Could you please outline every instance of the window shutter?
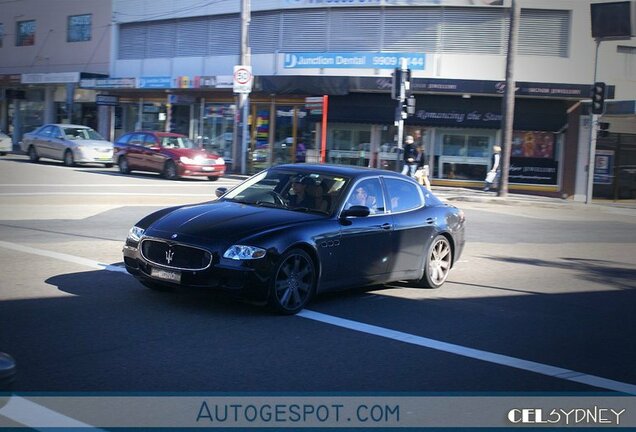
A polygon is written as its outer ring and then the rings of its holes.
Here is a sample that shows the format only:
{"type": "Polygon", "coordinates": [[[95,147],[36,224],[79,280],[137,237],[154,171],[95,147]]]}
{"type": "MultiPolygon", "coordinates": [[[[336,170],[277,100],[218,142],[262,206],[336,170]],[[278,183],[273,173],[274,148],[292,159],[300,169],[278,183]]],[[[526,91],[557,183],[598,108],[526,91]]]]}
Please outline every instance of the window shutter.
{"type": "Polygon", "coordinates": [[[283,25],[282,48],[283,52],[322,52],[326,51],[327,15],[325,10],[318,11],[300,10],[298,11],[284,11],[282,21],[283,25]]]}

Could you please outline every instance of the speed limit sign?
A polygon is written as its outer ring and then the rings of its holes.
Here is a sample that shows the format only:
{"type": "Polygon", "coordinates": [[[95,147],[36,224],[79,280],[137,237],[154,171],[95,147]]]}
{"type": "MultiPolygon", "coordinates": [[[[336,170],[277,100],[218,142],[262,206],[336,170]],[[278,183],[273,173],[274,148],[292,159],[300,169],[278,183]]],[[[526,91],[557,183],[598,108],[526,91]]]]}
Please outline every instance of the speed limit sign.
{"type": "Polygon", "coordinates": [[[252,70],[251,66],[239,65],[234,66],[233,82],[233,89],[234,93],[250,93],[252,89],[253,83],[253,79],[252,70]]]}

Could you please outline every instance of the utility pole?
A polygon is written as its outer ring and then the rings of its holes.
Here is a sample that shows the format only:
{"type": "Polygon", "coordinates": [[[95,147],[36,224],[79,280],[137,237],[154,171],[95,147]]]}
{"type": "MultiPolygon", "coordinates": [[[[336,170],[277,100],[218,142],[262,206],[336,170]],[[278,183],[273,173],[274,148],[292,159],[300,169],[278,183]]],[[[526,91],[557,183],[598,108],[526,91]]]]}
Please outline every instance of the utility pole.
{"type": "MultiPolygon", "coordinates": [[[[590,121],[589,128],[590,132],[589,139],[590,144],[587,168],[587,174],[586,195],[585,204],[591,204],[593,197],[594,174],[598,121],[599,116],[594,106],[594,100],[592,100],[589,116],[590,121]]],[[[598,74],[598,57],[601,40],[600,38],[595,38],[595,50],[594,69],[593,82],[595,86],[598,74]]],[[[602,102],[600,111],[602,112],[604,107],[602,102]]],[[[604,85],[602,90],[605,91],[604,85]]]]}
{"type": "MultiPolygon", "coordinates": [[[[249,139],[248,127],[249,111],[249,92],[241,91],[236,97],[237,112],[235,112],[235,118],[233,135],[234,139],[233,154],[234,171],[236,172],[236,164],[240,164],[240,174],[246,174],[247,170],[247,150],[249,139]],[[239,122],[242,127],[239,131],[239,122]]],[[[251,55],[249,45],[249,24],[251,19],[250,0],[241,0],[241,11],[240,9],[241,22],[240,66],[247,66],[250,70],[251,75],[251,55]]]]}
{"type": "Polygon", "coordinates": [[[502,104],[502,112],[503,116],[502,127],[502,162],[498,193],[498,197],[507,197],[511,150],[514,122],[514,114],[516,85],[514,77],[514,63],[516,58],[520,16],[520,8],[517,0],[512,0],[510,11],[510,20],[506,66],[506,83],[504,97],[502,104]]]}
{"type": "Polygon", "coordinates": [[[395,124],[398,128],[396,160],[396,171],[401,172],[400,162],[403,147],[404,121],[409,114],[413,114],[415,106],[415,102],[411,95],[411,73],[408,67],[408,63],[406,58],[402,58],[400,67],[394,70],[392,86],[392,98],[398,101],[395,113],[395,124]],[[407,98],[412,101],[412,108],[413,112],[406,110],[411,104],[406,105],[407,98]]]}

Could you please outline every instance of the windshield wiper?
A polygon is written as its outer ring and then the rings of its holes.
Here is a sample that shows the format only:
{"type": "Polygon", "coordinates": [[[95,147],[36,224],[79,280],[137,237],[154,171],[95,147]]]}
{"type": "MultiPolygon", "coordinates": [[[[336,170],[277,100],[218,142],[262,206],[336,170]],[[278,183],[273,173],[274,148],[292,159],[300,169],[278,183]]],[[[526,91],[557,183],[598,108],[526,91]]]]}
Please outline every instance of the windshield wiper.
{"type": "Polygon", "coordinates": [[[254,204],[258,206],[274,208],[285,208],[277,204],[265,201],[263,201],[259,200],[252,204],[254,204]]]}

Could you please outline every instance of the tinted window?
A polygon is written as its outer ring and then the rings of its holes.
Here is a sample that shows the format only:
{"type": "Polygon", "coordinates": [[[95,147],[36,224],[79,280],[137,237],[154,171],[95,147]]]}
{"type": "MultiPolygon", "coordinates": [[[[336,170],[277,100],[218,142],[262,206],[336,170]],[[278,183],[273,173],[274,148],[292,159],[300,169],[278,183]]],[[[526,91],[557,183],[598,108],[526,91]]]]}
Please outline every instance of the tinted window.
{"type": "Polygon", "coordinates": [[[385,211],[385,205],[380,182],[378,178],[374,178],[370,179],[366,179],[359,182],[355,185],[348,198],[345,208],[348,208],[354,205],[360,205],[369,207],[371,214],[382,213],[385,211]]]}
{"type": "Polygon", "coordinates": [[[130,138],[128,143],[131,145],[143,145],[144,139],[144,134],[138,133],[134,134],[132,134],[130,138]]]}
{"type": "Polygon", "coordinates": [[[385,178],[385,182],[390,202],[390,210],[395,213],[409,210],[417,208],[423,205],[419,186],[410,182],[391,178],[385,178]]]}
{"type": "Polygon", "coordinates": [[[127,144],[131,137],[131,135],[129,134],[121,136],[117,141],[117,144],[127,144]]]}
{"type": "Polygon", "coordinates": [[[50,137],[52,136],[55,129],[57,129],[52,126],[45,126],[36,133],[39,135],[45,137],[50,137]]]}

